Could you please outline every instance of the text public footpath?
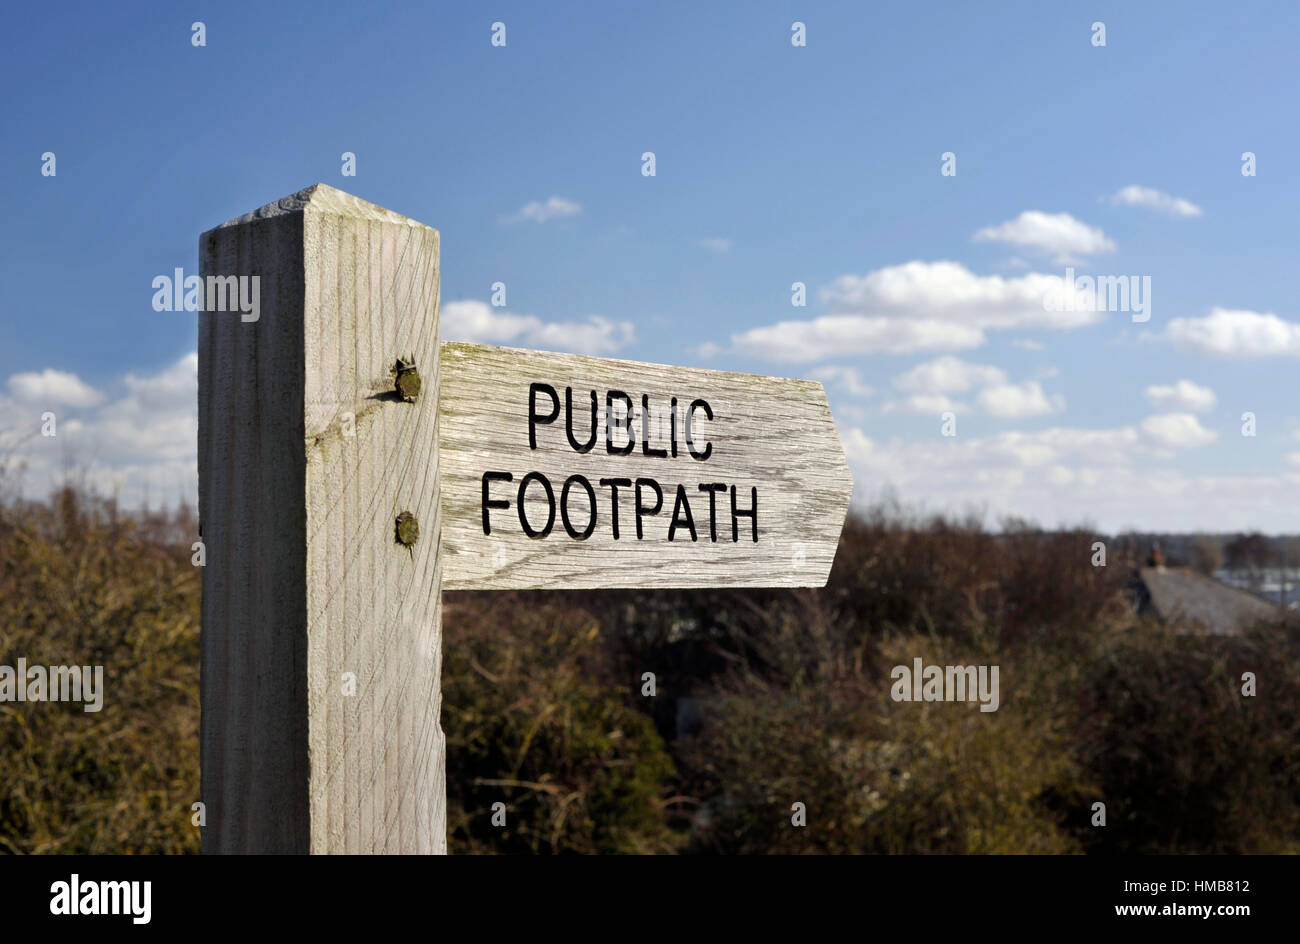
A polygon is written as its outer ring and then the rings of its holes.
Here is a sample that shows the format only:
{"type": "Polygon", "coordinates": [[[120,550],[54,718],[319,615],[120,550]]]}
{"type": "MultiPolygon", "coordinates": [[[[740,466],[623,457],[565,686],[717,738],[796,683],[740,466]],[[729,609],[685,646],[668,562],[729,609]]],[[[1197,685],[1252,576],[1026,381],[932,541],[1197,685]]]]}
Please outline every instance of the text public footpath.
{"type": "MultiPolygon", "coordinates": [[[[608,508],[608,531],[616,541],[628,538],[625,518],[620,529],[620,495],[631,495],[635,539],[645,539],[646,519],[660,515],[665,506],[665,486],[658,478],[600,477],[594,482],[579,473],[568,476],[560,486],[557,501],[556,484],[540,471],[529,471],[517,480],[511,471],[486,471],[481,478],[483,534],[492,535],[494,510],[505,511],[511,507],[510,499],[493,495],[513,492],[519,525],[527,538],[544,539],[553,533],[557,515],[565,533],[573,540],[586,541],[602,523],[601,506],[608,508]],[[546,514],[543,520],[540,506],[529,511],[527,501],[535,502],[545,500],[546,514]],[[597,489],[608,489],[608,504],[598,500],[597,489]]],[[[706,476],[695,476],[694,489],[677,482],[666,534],[668,541],[726,541],[728,520],[731,543],[741,541],[740,519],[747,519],[749,539],[759,541],[757,486],[750,486],[747,505],[742,504],[745,497],[733,483],[697,480],[706,476]],[[719,504],[724,504],[721,539],[719,535],[719,504]],[[702,519],[707,496],[707,530],[702,519]]],[[[678,397],[671,397],[668,441],[660,449],[651,446],[649,395],[642,395],[639,445],[642,456],[707,464],[713,453],[713,443],[697,435],[696,426],[715,418],[709,402],[695,398],[680,412],[678,397]]],[[[610,456],[632,456],[639,443],[633,427],[633,398],[621,390],[610,389],[606,391],[604,451],[610,456]],[[622,417],[615,419],[614,403],[622,404],[622,417]]],[[[590,390],[590,420],[576,419],[573,388],[564,388],[565,433],[569,447],[577,454],[587,454],[598,447],[598,394],[590,390]]],[[[532,383],[529,388],[528,433],[530,450],[537,450],[538,429],[557,422],[561,411],[560,395],[550,384],[532,383]]]]}

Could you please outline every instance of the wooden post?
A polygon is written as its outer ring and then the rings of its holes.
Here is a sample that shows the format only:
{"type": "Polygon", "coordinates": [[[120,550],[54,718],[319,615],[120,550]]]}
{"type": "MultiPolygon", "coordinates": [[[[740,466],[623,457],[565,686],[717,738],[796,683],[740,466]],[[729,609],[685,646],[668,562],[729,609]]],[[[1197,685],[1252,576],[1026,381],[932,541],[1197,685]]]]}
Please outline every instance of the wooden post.
{"type": "Polygon", "coordinates": [[[320,183],[205,233],[200,241],[199,412],[200,528],[206,551],[203,594],[201,754],[204,852],[446,852],[445,743],[440,727],[441,587],[487,588],[823,586],[827,580],[854,485],[819,383],[478,345],[439,345],[439,234],[433,229],[320,183]]]}
{"type": "Polygon", "coordinates": [[[439,341],[439,236],[438,231],[319,183],[207,232],[199,239],[204,308],[199,320],[199,426],[200,524],[206,552],[202,608],[201,749],[204,852],[446,852],[444,742],[440,726],[441,582],[438,441],[439,341]],[[230,276],[256,278],[241,285],[211,278],[230,276]],[[401,359],[402,393],[395,389],[401,359]]]}

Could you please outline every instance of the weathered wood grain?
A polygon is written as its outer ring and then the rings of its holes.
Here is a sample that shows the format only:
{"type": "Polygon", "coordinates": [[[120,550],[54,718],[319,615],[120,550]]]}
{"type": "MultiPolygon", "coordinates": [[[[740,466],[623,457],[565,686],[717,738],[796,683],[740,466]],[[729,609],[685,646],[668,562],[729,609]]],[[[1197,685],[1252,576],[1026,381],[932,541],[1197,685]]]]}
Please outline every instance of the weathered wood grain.
{"type": "MultiPolygon", "coordinates": [[[[820,383],[471,344],[445,343],[442,347],[440,419],[443,585],[446,589],[769,587],[821,586],[826,582],[850,501],[853,481],[820,383]],[[557,508],[549,534],[530,538],[517,514],[518,488],[525,474],[540,471],[550,484],[557,508]],[[576,539],[566,529],[559,509],[564,484],[572,474],[585,477],[594,492],[597,520],[588,538],[576,539]],[[619,539],[613,537],[613,490],[598,484],[601,479],[655,480],[664,494],[659,514],[642,516],[642,538],[636,536],[635,485],[619,489],[619,539]],[[610,455],[608,437],[617,448],[628,440],[621,428],[607,437],[607,391],[623,391],[633,400],[635,449],[628,455],[610,455]],[[597,392],[597,439],[591,451],[580,454],[568,439],[566,389],[572,390],[575,440],[582,446],[590,436],[591,390],[597,392]],[[684,441],[684,414],[697,398],[708,402],[713,421],[697,408],[693,428],[697,453],[712,445],[707,460],[694,459],[684,441]],[[531,384],[544,383],[555,389],[560,409],[554,422],[534,424],[535,449],[530,443],[530,415],[549,416],[552,399],[540,390],[536,409],[530,407],[531,384]],[[490,471],[512,474],[512,480],[489,483],[491,500],[509,500],[509,509],[489,509],[489,535],[483,529],[483,474],[490,471]],[[698,539],[682,524],[668,540],[679,485],[683,485],[698,539]],[[755,487],[759,504],[756,542],[750,518],[731,515],[731,486],[737,486],[737,510],[749,509],[755,487]],[[716,515],[699,486],[722,483],[728,490],[715,493],[716,515]],[[672,457],[672,397],[678,398],[677,457],[672,457]],[[641,443],[648,429],[651,448],[670,452],[668,456],[647,456],[641,443]],[[651,408],[648,428],[642,419],[643,405],[651,408]]],[[[525,508],[530,528],[542,532],[551,508],[542,484],[534,478],[526,491],[525,508]]],[[[590,494],[577,481],[570,489],[570,525],[581,536],[589,523],[590,494]]],[[[642,508],[654,507],[654,490],[648,483],[642,488],[642,508]]],[[[616,421],[622,421],[621,400],[614,400],[616,421]]]]}
{"type": "Polygon", "coordinates": [[[202,628],[202,799],[207,808],[204,852],[445,852],[444,740],[440,728],[440,617],[438,370],[439,234],[433,229],[319,183],[206,233],[200,239],[201,274],[255,275],[261,278],[261,317],[245,324],[237,312],[200,314],[200,515],[207,549],[202,628]],[[397,358],[414,361],[423,378],[422,395],[408,403],[392,393],[397,358]],[[405,510],[417,516],[420,538],[410,549],[396,542],[395,520],[405,510]],[[345,672],[355,676],[355,695],[345,694],[345,672]]]}

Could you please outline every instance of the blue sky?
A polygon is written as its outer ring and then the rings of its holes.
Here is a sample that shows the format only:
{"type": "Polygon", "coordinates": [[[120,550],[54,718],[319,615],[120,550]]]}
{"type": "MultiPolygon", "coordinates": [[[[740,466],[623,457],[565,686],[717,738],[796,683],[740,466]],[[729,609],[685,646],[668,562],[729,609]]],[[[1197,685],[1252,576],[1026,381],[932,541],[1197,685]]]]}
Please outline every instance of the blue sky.
{"type": "Polygon", "coordinates": [[[7,313],[0,321],[0,436],[23,440],[24,489],[42,495],[65,460],[91,463],[93,481],[130,499],[194,495],[194,314],[153,311],[153,277],[194,268],[200,231],[319,180],[441,229],[443,336],[824,380],[855,473],[857,501],[872,501],[883,489],[929,509],[1028,515],[1048,525],[1090,522],[1105,528],[1300,530],[1300,421],[1293,396],[1300,335],[1294,256],[1297,61],[1300,9],[1291,3],[784,3],[711,4],[232,4],[8,5],[0,15],[4,104],[0,183],[10,219],[0,238],[7,313]],[[1150,321],[1135,324],[1128,312],[1049,313],[1040,299],[1069,264],[1080,274],[1150,277],[1150,321]],[[47,409],[63,424],[54,440],[30,435],[47,409]],[[507,283],[507,308],[487,305],[494,281],[507,283]],[[191,46],[192,21],[205,22],[207,46],[191,46]],[[807,307],[791,306],[793,282],[807,285],[807,307]],[[356,154],[356,177],[341,175],[342,152],[356,154]],[[492,22],[506,23],[506,46],[491,45],[492,22]],[[807,46],[791,45],[793,22],[806,24],[807,46]],[[941,436],[942,413],[955,414],[957,436],[941,436]],[[56,154],[57,175],[41,176],[43,153],[56,154]],[[655,152],[656,176],[642,176],[644,151],[655,152]],[[1255,154],[1256,176],[1242,176],[1243,152],[1255,154]],[[1256,436],[1241,435],[1246,411],[1256,414],[1256,436]],[[941,174],[943,153],[955,154],[956,176],[941,174]]]}

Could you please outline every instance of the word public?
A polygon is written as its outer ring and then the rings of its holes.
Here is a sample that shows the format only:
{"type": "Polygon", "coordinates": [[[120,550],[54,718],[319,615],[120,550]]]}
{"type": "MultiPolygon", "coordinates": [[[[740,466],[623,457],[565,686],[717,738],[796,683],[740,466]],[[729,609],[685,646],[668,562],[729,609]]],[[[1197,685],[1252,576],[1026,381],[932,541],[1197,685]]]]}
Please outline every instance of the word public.
{"type": "MultiPolygon", "coordinates": [[[[571,540],[588,540],[600,525],[616,540],[625,539],[630,528],[641,541],[648,531],[646,520],[664,514],[667,519],[666,540],[722,541],[759,540],[757,486],[739,490],[734,483],[697,480],[690,483],[662,483],[658,478],[606,476],[592,480],[578,473],[554,483],[540,471],[529,471],[517,479],[511,471],[486,471],[482,477],[482,532],[489,536],[505,516],[491,514],[512,508],[511,493],[519,525],[526,537],[543,540],[554,532],[557,520],[571,540]],[[630,510],[620,519],[620,502],[630,499],[630,510]]],[[[707,400],[669,398],[667,435],[658,437],[659,447],[652,446],[651,417],[660,411],[653,411],[649,395],[641,395],[640,437],[634,429],[634,399],[622,390],[610,389],[605,392],[603,452],[610,457],[629,457],[638,452],[644,457],[707,463],[713,453],[713,443],[697,435],[696,426],[714,420],[713,410],[707,400]],[[616,420],[615,403],[623,408],[616,420]]],[[[564,431],[568,450],[581,455],[599,450],[599,393],[589,390],[589,406],[576,405],[572,387],[564,388],[564,431]]],[[[529,450],[538,450],[538,432],[558,422],[562,399],[554,386],[534,382],[529,387],[528,430],[529,450]]],[[[558,426],[546,434],[553,443],[559,440],[558,426]]],[[[542,451],[564,450],[566,446],[549,444],[542,451]]]]}

